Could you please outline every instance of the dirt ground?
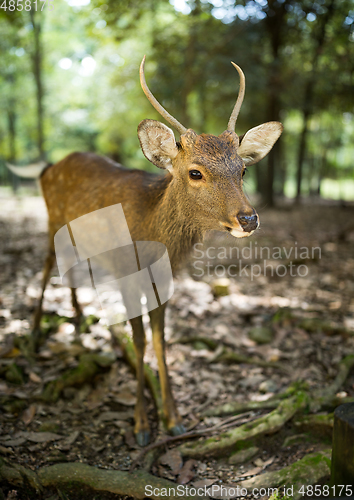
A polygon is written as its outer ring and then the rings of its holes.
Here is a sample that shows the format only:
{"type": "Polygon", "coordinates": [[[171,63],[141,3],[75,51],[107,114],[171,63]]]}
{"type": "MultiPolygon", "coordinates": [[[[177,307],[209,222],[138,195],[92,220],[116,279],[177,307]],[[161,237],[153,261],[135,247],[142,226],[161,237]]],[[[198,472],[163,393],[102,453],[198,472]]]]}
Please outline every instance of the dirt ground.
{"type": "MultiPolygon", "coordinates": [[[[175,397],[186,428],[202,429],[219,424],[223,417],[203,417],[205,410],[229,402],[264,401],[285,390],[293,382],[303,380],[313,389],[327,387],[336,376],[339,362],[348,354],[354,354],[354,207],[328,203],[308,204],[301,207],[283,206],[277,209],[259,209],[261,228],[250,238],[241,241],[220,233],[209,234],[203,246],[198,246],[175,283],[175,292],[168,308],[166,334],[168,349],[167,358],[175,397]],[[222,347],[239,354],[269,362],[269,366],[218,360],[222,347]],[[271,366],[272,362],[287,366],[287,371],[271,366]],[[209,341],[217,341],[214,349],[209,341]]],[[[104,324],[103,314],[91,289],[78,289],[78,295],[86,316],[92,319],[90,327],[83,327],[79,339],[75,332],[70,291],[62,286],[55,268],[45,296],[43,327],[49,334],[34,361],[27,354],[20,340],[30,333],[32,315],[40,289],[41,272],[46,250],[46,210],[41,197],[16,197],[1,195],[0,200],[0,360],[0,455],[32,469],[60,462],[80,462],[108,469],[127,470],[140,452],[133,438],[133,410],[136,399],[136,385],[134,374],[123,358],[123,353],[104,324]],[[65,387],[56,402],[45,402],[41,396],[48,384],[79,364],[79,356],[84,353],[101,353],[113,357],[114,362],[94,375],[93,379],[78,386],[65,387]]],[[[242,479],[286,466],[308,454],[330,444],[330,434],[319,436],[288,423],[279,433],[262,438],[253,457],[240,464],[229,463],[229,455],[216,458],[202,457],[180,472],[182,464],[176,467],[171,462],[167,447],[162,448],[151,469],[153,474],[184,484],[236,483],[242,479]]],[[[155,440],[164,437],[150,393],[146,390],[149,418],[155,440]]],[[[354,397],[354,374],[350,374],[341,390],[341,396],[354,397]]],[[[156,372],[157,366],[152,350],[150,330],[146,324],[148,342],[146,361],[156,372]]],[[[25,498],[20,491],[4,485],[4,498],[25,498]]],[[[270,410],[258,410],[247,414],[246,418],[264,414],[270,410]]],[[[47,490],[43,498],[59,498],[56,492],[47,490]]]]}

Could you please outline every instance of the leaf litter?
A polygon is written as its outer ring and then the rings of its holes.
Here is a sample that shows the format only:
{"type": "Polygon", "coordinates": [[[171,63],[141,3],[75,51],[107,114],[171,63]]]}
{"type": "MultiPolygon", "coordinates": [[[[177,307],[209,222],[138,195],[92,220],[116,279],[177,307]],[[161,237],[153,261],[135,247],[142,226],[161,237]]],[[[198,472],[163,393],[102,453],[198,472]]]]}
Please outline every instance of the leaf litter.
{"type": "MultiPolygon", "coordinates": [[[[354,279],[353,239],[336,239],[344,226],[341,206],[325,206],[298,207],[289,212],[268,209],[261,215],[264,222],[257,238],[258,246],[280,247],[303,246],[321,248],[321,258],[307,261],[308,273],[305,277],[272,276],[270,270],[252,281],[248,276],[227,277],[228,294],[217,296],[213,282],[218,276],[205,274],[202,280],[196,276],[195,259],[191,259],[176,281],[166,320],[167,358],[175,396],[186,426],[198,423],[198,430],[222,423],[222,418],[201,418],[203,409],[227,403],[267,400],[297,380],[304,378],[310,387],[319,389],[333,380],[340,359],[354,351],[354,279]],[[224,348],[261,360],[285,363],[290,369],[287,374],[274,368],[222,361],[224,348]],[[214,350],[210,346],[211,341],[217,342],[214,350]],[[262,332],[268,335],[263,342],[262,332]]],[[[122,359],[120,348],[112,343],[111,335],[101,322],[102,313],[89,290],[79,290],[86,316],[94,315],[98,321],[77,337],[75,333],[70,291],[60,285],[56,268],[45,295],[43,324],[48,337],[34,362],[27,354],[23,342],[30,329],[32,315],[40,290],[41,273],[47,241],[43,201],[39,198],[26,198],[19,204],[15,199],[7,200],[0,221],[0,367],[2,378],[0,389],[2,412],[0,416],[0,453],[14,457],[18,463],[35,467],[62,459],[60,452],[65,451],[65,459],[120,470],[128,470],[138,449],[133,436],[133,409],[136,399],[136,383],[134,375],[122,359]],[[57,379],[67,370],[78,366],[78,356],[88,352],[113,352],[116,360],[105,370],[99,371],[92,380],[79,387],[67,387],[55,403],[42,402],[39,397],[46,383],[57,379]]],[[[255,455],[243,463],[232,463],[231,456],[184,461],[173,447],[163,451],[152,467],[152,472],[182,484],[210,485],[220,481],[230,485],[240,478],[262,473],[264,469],[275,470],[288,465],[323,446],[320,439],[283,446],[289,430],[265,439],[255,447],[255,455]]],[[[163,437],[150,394],[146,390],[148,415],[155,440],[163,437]]],[[[227,248],[236,246],[234,239],[215,233],[207,238],[204,247],[227,248]]],[[[354,377],[352,373],[342,388],[342,396],[354,397],[354,377]]],[[[157,365],[150,342],[147,348],[146,360],[155,371],[157,365]]],[[[220,265],[220,259],[206,260],[204,264],[220,265]]],[[[286,257],[271,265],[289,265],[286,257]]],[[[246,259],[248,264],[260,264],[259,258],[246,259]]],[[[249,242],[236,242],[240,249],[249,242]]],[[[147,338],[151,341],[151,332],[147,326],[147,338]]],[[[0,200],[2,209],[6,202],[0,200]]]]}

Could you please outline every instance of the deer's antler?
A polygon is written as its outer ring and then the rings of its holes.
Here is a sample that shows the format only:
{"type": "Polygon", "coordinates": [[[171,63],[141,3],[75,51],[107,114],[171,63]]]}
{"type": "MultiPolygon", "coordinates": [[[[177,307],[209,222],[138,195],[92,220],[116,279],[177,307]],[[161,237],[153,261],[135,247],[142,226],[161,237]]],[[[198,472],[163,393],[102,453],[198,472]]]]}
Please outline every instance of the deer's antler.
{"type": "Polygon", "coordinates": [[[240,67],[233,62],[231,62],[238,72],[240,77],[240,84],[238,96],[233,110],[228,123],[228,129],[226,130],[230,131],[235,132],[235,127],[237,118],[242,104],[245,92],[245,77],[243,72],[240,67]]]}
{"type": "Polygon", "coordinates": [[[146,56],[144,56],[140,66],[140,80],[142,88],[145,94],[149,101],[162,117],[174,127],[178,130],[180,134],[184,134],[187,130],[186,128],[171,115],[169,114],[153,95],[149,89],[146,83],[144,72],[144,68],[145,60],[146,56]]]}

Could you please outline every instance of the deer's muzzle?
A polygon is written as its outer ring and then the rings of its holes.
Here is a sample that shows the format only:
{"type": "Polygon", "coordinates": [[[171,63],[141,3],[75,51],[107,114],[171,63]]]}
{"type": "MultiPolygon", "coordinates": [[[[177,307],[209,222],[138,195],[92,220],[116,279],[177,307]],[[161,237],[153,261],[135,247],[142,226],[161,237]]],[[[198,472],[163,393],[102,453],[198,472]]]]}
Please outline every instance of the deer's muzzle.
{"type": "Polygon", "coordinates": [[[255,213],[251,215],[247,215],[239,214],[237,217],[238,221],[244,232],[250,232],[255,230],[258,226],[258,215],[255,213]]]}

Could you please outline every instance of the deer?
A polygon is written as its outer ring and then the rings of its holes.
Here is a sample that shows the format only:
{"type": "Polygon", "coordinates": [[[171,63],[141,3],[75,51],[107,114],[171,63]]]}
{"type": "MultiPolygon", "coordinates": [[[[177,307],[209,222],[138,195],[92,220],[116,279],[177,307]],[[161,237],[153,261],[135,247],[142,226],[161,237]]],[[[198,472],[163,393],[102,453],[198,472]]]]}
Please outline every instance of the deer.
{"type": "MultiPolygon", "coordinates": [[[[232,62],[239,75],[240,83],[238,95],[226,130],[218,136],[204,133],[198,134],[192,129],[187,129],[162,106],[148,88],[144,75],[145,55],[140,66],[140,81],[142,89],[150,103],[166,122],[176,129],[180,136],[177,141],[171,128],[161,122],[145,118],[138,126],[137,132],[142,152],[151,163],[164,171],[163,175],[154,174],[141,170],[128,169],[106,157],[91,153],[74,152],[55,164],[45,167],[40,176],[40,183],[48,212],[49,247],[43,271],[41,296],[34,316],[33,335],[39,332],[44,294],[55,258],[54,237],[58,230],[74,219],[99,209],[121,203],[133,241],[155,241],[165,244],[174,276],[192,250],[195,243],[202,241],[207,231],[215,230],[225,232],[237,238],[250,237],[259,226],[259,217],[243,192],[243,179],[247,167],[254,164],[267,155],[283,131],[283,125],[276,121],[270,121],[257,126],[238,136],[234,131],[245,93],[245,76],[240,67],[232,62]]],[[[166,303],[150,311],[149,316],[154,348],[157,359],[166,428],[171,435],[179,435],[186,432],[173,397],[165,356],[164,330],[166,303]]],[[[145,447],[151,439],[144,395],[144,355],[146,343],[142,315],[129,319],[131,325],[136,359],[137,399],[134,416],[135,422],[134,432],[137,443],[145,447]]],[[[75,288],[71,288],[72,302],[77,318],[82,314],[75,288]]]]}

